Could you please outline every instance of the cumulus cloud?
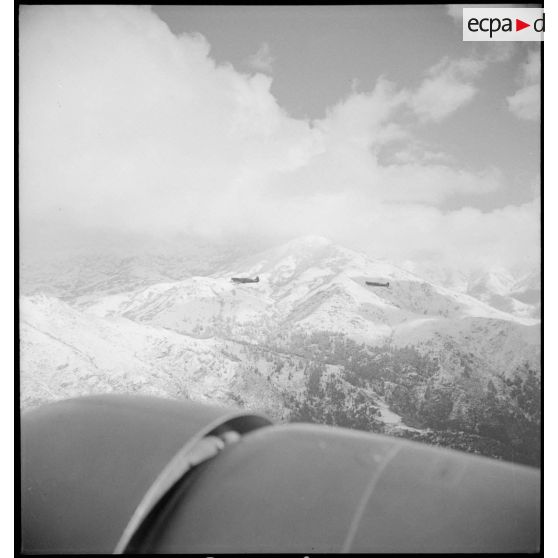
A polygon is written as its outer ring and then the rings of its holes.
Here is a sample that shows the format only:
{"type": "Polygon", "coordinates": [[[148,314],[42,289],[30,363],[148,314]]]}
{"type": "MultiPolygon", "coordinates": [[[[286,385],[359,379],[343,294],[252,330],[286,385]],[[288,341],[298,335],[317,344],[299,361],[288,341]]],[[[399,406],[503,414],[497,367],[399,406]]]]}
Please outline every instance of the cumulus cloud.
{"type": "Polygon", "coordinates": [[[409,104],[422,120],[428,120],[439,121],[470,101],[474,97],[478,90],[474,82],[481,74],[487,66],[487,60],[472,58],[462,58],[454,61],[446,57],[429,69],[427,76],[413,95],[409,104]]]}
{"type": "Polygon", "coordinates": [[[279,241],[301,234],[319,234],[374,255],[392,258],[434,258],[454,264],[495,260],[503,265],[516,264],[537,241],[538,214],[533,206],[510,207],[484,214],[471,208],[444,213],[443,202],[455,195],[488,193],[505,186],[497,168],[473,172],[441,157],[418,156],[382,161],[381,150],[405,143],[419,146],[405,122],[416,112],[423,119],[438,120],[456,108],[448,90],[464,102],[474,93],[459,90],[463,80],[472,79],[483,69],[478,60],[444,60],[430,71],[417,91],[403,89],[381,77],[369,92],[353,92],[328,110],[324,118],[312,122],[290,117],[270,94],[271,78],[261,73],[241,74],[228,64],[218,65],[210,56],[210,46],[201,35],[174,36],[149,8],[133,6],[66,6],[22,7],[20,29],[20,216],[25,235],[37,238],[50,228],[64,229],[66,235],[79,239],[80,231],[91,230],[166,235],[182,232],[217,239],[256,235],[279,241]],[[428,90],[437,102],[428,100],[428,90]]]}
{"type": "Polygon", "coordinates": [[[373,238],[375,243],[382,247],[382,257],[402,261],[406,256],[423,264],[445,264],[454,269],[492,268],[497,265],[505,267],[518,266],[526,268],[539,264],[540,254],[538,248],[540,233],[540,200],[537,198],[530,202],[519,206],[509,206],[489,212],[467,207],[454,211],[443,211],[434,207],[411,205],[392,205],[389,212],[378,208],[371,208],[370,219],[359,219],[355,224],[362,232],[360,248],[366,249],[366,239],[373,238]]]}
{"type": "Polygon", "coordinates": [[[272,73],[272,66],[275,59],[271,54],[270,48],[268,43],[264,41],[259,48],[256,53],[250,56],[247,61],[249,66],[253,69],[257,71],[268,73],[272,73]]]}
{"type": "Polygon", "coordinates": [[[535,121],[540,120],[540,76],[541,62],[540,53],[535,50],[530,50],[527,59],[520,69],[519,80],[521,87],[512,95],[506,98],[509,110],[517,117],[524,120],[535,121]]]}

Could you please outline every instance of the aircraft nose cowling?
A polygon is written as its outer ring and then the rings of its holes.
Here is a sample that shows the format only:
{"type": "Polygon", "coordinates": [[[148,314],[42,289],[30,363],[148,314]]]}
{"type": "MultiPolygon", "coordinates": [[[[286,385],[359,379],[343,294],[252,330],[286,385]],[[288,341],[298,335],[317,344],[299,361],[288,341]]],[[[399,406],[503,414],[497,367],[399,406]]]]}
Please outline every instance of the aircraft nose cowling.
{"type": "Polygon", "coordinates": [[[340,428],[305,424],[271,425],[266,419],[193,403],[144,398],[109,396],[71,400],[40,409],[22,418],[22,475],[23,549],[30,552],[233,553],[414,552],[535,552],[539,549],[540,477],[538,470],[394,438],[340,428]]]}
{"type": "Polygon", "coordinates": [[[150,397],[107,395],[72,399],[50,404],[23,415],[21,428],[22,470],[22,550],[31,553],[111,553],[131,535],[161,497],[192,465],[192,461],[203,460],[204,447],[199,443],[210,434],[230,431],[242,433],[271,424],[266,418],[229,409],[189,402],[185,403],[150,397]]]}

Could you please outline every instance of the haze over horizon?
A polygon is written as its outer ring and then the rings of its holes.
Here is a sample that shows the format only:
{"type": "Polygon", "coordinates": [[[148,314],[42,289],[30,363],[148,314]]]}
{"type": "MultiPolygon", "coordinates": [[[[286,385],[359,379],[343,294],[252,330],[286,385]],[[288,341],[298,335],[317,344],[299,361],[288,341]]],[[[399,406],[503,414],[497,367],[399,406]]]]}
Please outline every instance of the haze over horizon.
{"type": "Polygon", "coordinates": [[[353,249],[398,263],[409,260],[464,270],[498,267],[528,270],[540,264],[539,129],[540,49],[534,44],[464,44],[456,14],[442,6],[326,7],[243,8],[103,6],[22,6],[20,13],[20,206],[22,246],[40,246],[49,238],[63,238],[74,244],[122,238],[174,239],[179,234],[208,240],[272,246],[298,236],[319,235],[353,249]],[[373,21],[382,22],[387,32],[378,32],[373,21]]]}

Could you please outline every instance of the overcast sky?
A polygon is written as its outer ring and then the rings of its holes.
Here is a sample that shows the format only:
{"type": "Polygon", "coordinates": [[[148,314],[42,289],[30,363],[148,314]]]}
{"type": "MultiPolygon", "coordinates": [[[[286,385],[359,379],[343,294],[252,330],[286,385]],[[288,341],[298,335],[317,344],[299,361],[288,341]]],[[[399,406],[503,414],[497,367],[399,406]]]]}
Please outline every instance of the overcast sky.
{"type": "Polygon", "coordinates": [[[540,51],[537,43],[462,43],[459,10],[441,6],[247,7],[22,6],[20,14],[20,205],[22,233],[37,240],[52,228],[78,240],[83,230],[141,233],[171,236],[179,231],[219,239],[253,234],[277,242],[305,234],[319,234],[350,247],[398,262],[407,259],[433,262],[458,268],[537,265],[539,254],[539,110],[540,51]]]}

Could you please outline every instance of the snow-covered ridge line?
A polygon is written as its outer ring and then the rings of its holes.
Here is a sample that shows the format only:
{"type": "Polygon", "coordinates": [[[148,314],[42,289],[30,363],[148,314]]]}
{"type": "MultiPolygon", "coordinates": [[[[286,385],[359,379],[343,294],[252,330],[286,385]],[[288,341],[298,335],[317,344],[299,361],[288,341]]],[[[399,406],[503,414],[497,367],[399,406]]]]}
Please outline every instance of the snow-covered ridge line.
{"type": "MultiPolygon", "coordinates": [[[[527,312],[519,315],[491,306],[492,299],[474,296],[422,278],[399,267],[341,248],[323,238],[298,240],[221,268],[227,270],[141,284],[134,282],[126,289],[119,272],[108,290],[88,291],[77,278],[75,294],[64,300],[43,293],[21,297],[21,368],[22,408],[30,408],[55,399],[104,392],[141,393],[231,405],[264,412],[277,420],[288,420],[292,415],[319,421],[340,420],[353,427],[436,438],[436,424],[457,424],[476,439],[479,400],[486,414],[492,412],[486,394],[495,393],[503,400],[518,391],[527,406],[512,416],[535,425],[530,405],[540,368],[540,323],[527,312]],[[257,283],[236,284],[231,277],[260,277],[257,283]]],[[[486,416],[486,429],[501,418],[486,416]]],[[[515,420],[502,426],[515,431],[515,420]]],[[[529,280],[525,288],[536,287],[536,280],[529,280]]],[[[511,400],[512,409],[524,404],[511,400]]]]}

